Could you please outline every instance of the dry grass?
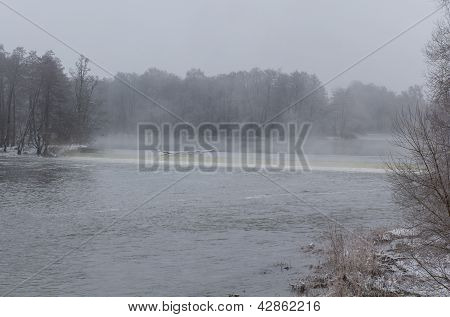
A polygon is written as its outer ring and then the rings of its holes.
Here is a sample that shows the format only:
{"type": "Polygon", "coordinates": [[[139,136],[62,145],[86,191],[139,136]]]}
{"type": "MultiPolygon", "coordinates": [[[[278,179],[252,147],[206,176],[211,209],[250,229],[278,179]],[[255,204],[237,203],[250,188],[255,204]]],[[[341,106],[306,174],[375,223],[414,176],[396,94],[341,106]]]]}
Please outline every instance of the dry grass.
{"type": "MultiPolygon", "coordinates": [[[[403,229],[370,231],[369,233],[353,234],[333,226],[327,233],[327,245],[323,251],[324,263],[315,267],[311,274],[291,285],[294,291],[300,296],[356,296],[360,297],[369,296],[374,297],[385,296],[448,296],[448,289],[440,283],[436,283],[436,279],[430,280],[429,275],[430,271],[423,270],[423,266],[417,264],[417,258],[411,256],[411,244],[417,239],[409,230],[403,229]]],[[[434,271],[448,272],[448,256],[446,260],[446,265],[442,265],[442,259],[434,255],[427,258],[421,255],[420,260],[429,259],[428,267],[433,267],[434,271]]]]}
{"type": "Polygon", "coordinates": [[[388,263],[391,259],[380,253],[377,246],[383,238],[382,231],[374,231],[369,234],[352,234],[340,229],[336,227],[331,227],[327,233],[327,238],[328,244],[324,251],[325,261],[323,265],[317,267],[314,273],[305,280],[293,285],[293,289],[298,295],[317,296],[342,296],[340,297],[356,296],[360,297],[365,296],[379,297],[380,296],[395,296],[404,295],[407,293],[392,290],[386,277],[386,273],[392,263],[388,263]]]}
{"type": "Polygon", "coordinates": [[[331,275],[330,295],[335,296],[379,296],[385,294],[375,287],[372,282],[376,276],[380,276],[382,272],[381,264],[378,258],[375,248],[374,237],[371,236],[367,239],[357,235],[348,234],[335,228],[331,228],[329,234],[330,245],[326,253],[327,259],[326,264],[331,275]]]}

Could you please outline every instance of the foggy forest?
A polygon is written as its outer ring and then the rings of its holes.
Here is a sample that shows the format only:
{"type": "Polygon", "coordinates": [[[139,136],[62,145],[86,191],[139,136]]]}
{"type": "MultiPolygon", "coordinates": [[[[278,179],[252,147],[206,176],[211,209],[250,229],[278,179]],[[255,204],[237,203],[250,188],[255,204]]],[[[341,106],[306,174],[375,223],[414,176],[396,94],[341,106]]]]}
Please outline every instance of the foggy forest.
{"type": "Polygon", "coordinates": [[[52,144],[85,144],[96,136],[118,133],[135,134],[137,122],[177,122],[177,118],[150,103],[142,94],[150,96],[193,125],[203,122],[249,122],[264,123],[268,120],[279,122],[311,122],[317,135],[351,138],[369,133],[391,133],[394,115],[403,108],[425,104],[422,87],[414,86],[403,92],[396,93],[384,87],[354,81],[348,87],[327,91],[317,76],[303,72],[284,73],[280,71],[255,69],[208,77],[200,69],[192,69],[182,78],[162,70],[151,68],[140,74],[118,73],[114,79],[99,79],[90,73],[89,59],[82,57],[67,72],[58,58],[51,50],[41,56],[19,47],[8,53],[2,46],[0,52],[0,119],[1,125],[0,144],[5,152],[8,147],[16,147],[19,155],[25,145],[33,145],[37,150],[38,155],[47,155],[48,146],[52,144]],[[301,105],[277,116],[285,107],[304,97],[301,105]],[[136,88],[138,92],[129,88],[124,82],[136,88]]]}

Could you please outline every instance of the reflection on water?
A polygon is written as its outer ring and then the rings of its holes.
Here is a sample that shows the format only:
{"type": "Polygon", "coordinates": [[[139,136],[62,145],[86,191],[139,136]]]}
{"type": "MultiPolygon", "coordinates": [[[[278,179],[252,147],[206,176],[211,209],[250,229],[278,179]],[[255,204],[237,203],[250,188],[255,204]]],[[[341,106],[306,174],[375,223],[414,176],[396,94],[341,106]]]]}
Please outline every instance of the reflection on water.
{"type": "MultiPolygon", "coordinates": [[[[237,172],[233,173],[194,173],[181,182],[117,224],[105,233],[27,283],[11,295],[34,296],[40,295],[53,296],[224,296],[231,294],[254,296],[290,295],[289,281],[294,279],[316,260],[313,255],[302,253],[301,247],[313,242],[317,244],[328,225],[326,218],[281,190],[257,174],[237,172]],[[289,263],[293,268],[285,271],[276,265],[281,262],[289,263]]],[[[139,173],[135,165],[71,159],[0,158],[0,293],[4,292],[80,243],[181,176],[174,172],[139,173]]],[[[328,215],[352,228],[391,225],[398,219],[391,201],[384,174],[319,171],[309,173],[272,173],[273,178],[328,215]]]]}

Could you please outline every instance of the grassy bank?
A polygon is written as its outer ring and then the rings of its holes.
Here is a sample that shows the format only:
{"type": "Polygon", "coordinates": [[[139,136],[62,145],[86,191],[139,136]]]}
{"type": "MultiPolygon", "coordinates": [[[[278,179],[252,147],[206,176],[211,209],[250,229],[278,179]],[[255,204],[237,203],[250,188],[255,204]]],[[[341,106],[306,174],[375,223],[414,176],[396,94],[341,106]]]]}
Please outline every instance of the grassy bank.
{"type": "Polygon", "coordinates": [[[412,230],[403,229],[370,231],[372,232],[355,234],[333,228],[328,233],[326,249],[320,251],[323,262],[312,269],[310,274],[301,278],[296,282],[292,284],[293,291],[302,296],[369,296],[373,297],[384,296],[449,296],[448,284],[438,282],[430,274],[430,270],[423,262],[433,266],[431,271],[439,270],[448,275],[450,271],[450,258],[448,254],[442,258],[429,259],[430,255],[418,254],[413,251],[418,239],[412,230]]]}

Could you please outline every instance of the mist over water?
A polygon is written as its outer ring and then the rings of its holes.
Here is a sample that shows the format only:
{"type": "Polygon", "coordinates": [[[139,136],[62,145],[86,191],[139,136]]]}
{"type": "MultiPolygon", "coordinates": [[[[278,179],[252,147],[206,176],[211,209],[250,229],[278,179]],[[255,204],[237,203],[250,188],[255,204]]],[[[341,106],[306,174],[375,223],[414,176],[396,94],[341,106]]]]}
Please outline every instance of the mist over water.
{"type": "MultiPolygon", "coordinates": [[[[392,144],[392,134],[369,134],[349,139],[344,139],[333,137],[327,137],[311,136],[306,139],[303,148],[305,153],[311,155],[333,155],[366,156],[386,156],[397,150],[392,144]]],[[[138,136],[135,134],[110,134],[96,137],[92,144],[93,148],[103,149],[107,150],[118,149],[136,150],[138,146],[138,136]]],[[[222,153],[225,149],[225,141],[221,139],[222,143],[218,144],[217,150],[222,153]]],[[[285,148],[275,147],[271,150],[276,153],[276,150],[286,150],[285,148]]],[[[250,144],[249,149],[256,147],[250,144]]],[[[239,149],[239,143],[234,148],[239,149]]],[[[277,143],[276,138],[273,143],[277,143]]],[[[217,146],[217,143],[212,144],[217,146]]],[[[246,142],[252,142],[248,140],[246,142]]]]}

